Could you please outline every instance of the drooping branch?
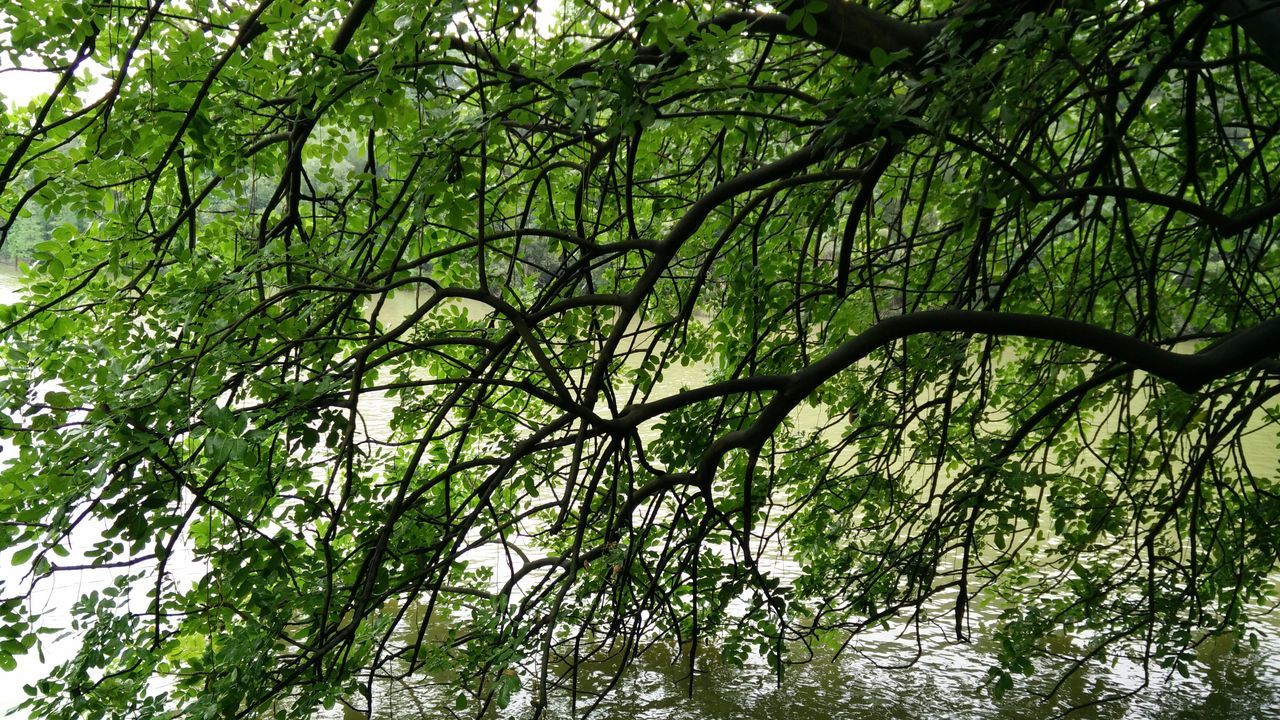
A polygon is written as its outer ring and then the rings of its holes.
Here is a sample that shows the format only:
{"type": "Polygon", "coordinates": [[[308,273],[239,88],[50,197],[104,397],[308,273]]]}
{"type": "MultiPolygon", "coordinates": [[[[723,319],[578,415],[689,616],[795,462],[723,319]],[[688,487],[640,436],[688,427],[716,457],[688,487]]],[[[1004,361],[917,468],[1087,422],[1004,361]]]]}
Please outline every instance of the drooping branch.
{"type": "Polygon", "coordinates": [[[991,336],[1013,336],[1047,340],[1087,349],[1173,383],[1186,392],[1193,392],[1213,381],[1266,362],[1280,352],[1280,318],[1273,318],[1231,335],[1199,353],[1179,353],[1110,329],[1074,320],[1021,313],[959,310],[929,310],[895,316],[882,320],[817,361],[788,376],[764,375],[720,382],[627,408],[614,420],[623,427],[633,428],[645,421],[680,408],[719,397],[750,392],[778,392],[761,417],[776,418],[762,434],[753,427],[733,435],[730,447],[747,447],[763,439],[795,407],[823,383],[883,347],[909,336],[950,332],[991,336]]]}
{"type": "Polygon", "coordinates": [[[1174,352],[1116,331],[1075,320],[1021,313],[959,310],[930,310],[900,315],[884,319],[793,376],[793,386],[784,393],[806,396],[828,378],[891,342],[918,334],[949,332],[995,336],[1016,336],[1054,341],[1090,350],[1171,382],[1187,392],[1194,392],[1209,382],[1248,368],[1280,352],[1280,318],[1273,318],[1231,335],[1212,347],[1195,354],[1174,352]]]}
{"type": "Polygon", "coordinates": [[[1174,383],[1186,392],[1194,392],[1209,382],[1248,368],[1280,353],[1280,318],[1273,318],[1231,335],[1206,350],[1192,354],[1174,352],[1122,333],[1075,320],[1020,313],[958,310],[932,310],[887,317],[817,361],[792,374],[786,388],[777,393],[750,426],[723,435],[709,446],[698,463],[698,477],[703,482],[712,475],[722,456],[734,448],[754,449],[760,447],[793,409],[825,382],[882,347],[914,335],[946,332],[995,336],[1014,336],[1048,340],[1087,349],[1174,383]]]}

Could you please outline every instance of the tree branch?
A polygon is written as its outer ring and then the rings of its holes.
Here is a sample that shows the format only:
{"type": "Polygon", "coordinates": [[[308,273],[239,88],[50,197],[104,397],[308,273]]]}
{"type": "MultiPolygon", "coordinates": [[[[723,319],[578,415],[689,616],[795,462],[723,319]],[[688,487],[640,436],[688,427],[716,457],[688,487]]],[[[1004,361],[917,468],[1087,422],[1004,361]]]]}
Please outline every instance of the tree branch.
{"type": "Polygon", "coordinates": [[[1186,392],[1193,392],[1209,382],[1247,368],[1280,352],[1280,318],[1273,318],[1229,336],[1211,348],[1192,354],[1174,352],[1116,331],[1074,320],[1020,313],[954,310],[932,310],[894,316],[883,320],[793,376],[793,384],[783,395],[804,397],[830,377],[887,344],[916,334],[950,332],[996,336],[1017,336],[1049,340],[1087,349],[1174,383],[1186,392]]]}
{"type": "Polygon", "coordinates": [[[823,383],[880,348],[912,335],[949,332],[995,336],[1017,336],[1048,340],[1088,349],[1176,384],[1185,392],[1194,392],[1207,383],[1252,366],[1280,353],[1280,318],[1273,318],[1229,336],[1210,348],[1195,354],[1176,353],[1116,331],[1073,320],[1020,313],[956,310],[930,310],[895,316],[882,320],[822,358],[793,374],[787,388],[770,400],[752,425],[723,435],[710,445],[699,460],[697,478],[705,483],[724,454],[734,449],[759,447],[791,411],[823,383]]]}

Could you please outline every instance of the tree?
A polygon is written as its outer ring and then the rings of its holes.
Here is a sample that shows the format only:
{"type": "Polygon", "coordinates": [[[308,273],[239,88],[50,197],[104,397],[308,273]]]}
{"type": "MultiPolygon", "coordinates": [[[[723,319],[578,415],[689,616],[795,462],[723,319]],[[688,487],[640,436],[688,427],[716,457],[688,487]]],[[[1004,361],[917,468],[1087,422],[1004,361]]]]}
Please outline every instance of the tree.
{"type": "Polygon", "coordinates": [[[53,93],[0,125],[0,229],[7,233],[28,204],[83,223],[36,246],[26,301],[2,309],[5,436],[17,455],[0,476],[0,540],[28,570],[22,585],[4,588],[3,663],[37,642],[29,592],[74,567],[113,568],[117,585],[81,598],[74,609],[84,648],[37,687],[27,707],[43,717],[300,716],[338,698],[366,708],[376,677],[451,669],[477,715],[524,684],[538,712],[591,661],[628,662],[659,638],[676,644],[691,674],[709,652],[740,662],[757,645],[779,672],[817,646],[838,646],[872,625],[913,629],[943,617],[956,641],[971,637],[973,602],[1005,602],[990,689],[1003,694],[1061,632],[1088,631],[1073,648],[1077,665],[1133,653],[1148,671],[1184,670],[1196,644],[1241,629],[1280,558],[1280,485],[1243,447],[1276,442],[1280,326],[1277,235],[1275,7],[1269,2],[849,2],[565,4],[547,25],[531,4],[349,0],[83,4],[28,1],[7,11],[16,22],[0,47],[16,64],[33,55],[60,78],[53,93]],[[758,562],[770,550],[794,556],[800,575],[783,581],[758,562]],[[170,565],[185,552],[202,568],[197,580],[176,579],[170,565]],[[677,389],[666,379],[681,365],[704,369],[699,382],[677,389]],[[384,428],[366,417],[377,398],[393,406],[384,428]],[[425,618],[406,642],[407,617],[425,618]]]}

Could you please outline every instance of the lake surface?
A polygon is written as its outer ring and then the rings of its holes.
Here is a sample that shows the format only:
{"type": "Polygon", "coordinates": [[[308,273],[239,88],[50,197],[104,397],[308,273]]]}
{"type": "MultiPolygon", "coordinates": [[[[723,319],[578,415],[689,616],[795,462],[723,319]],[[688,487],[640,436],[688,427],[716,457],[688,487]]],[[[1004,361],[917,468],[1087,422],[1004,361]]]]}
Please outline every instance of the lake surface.
{"type": "MultiPolygon", "coordinates": [[[[703,653],[691,698],[682,666],[672,648],[659,646],[642,657],[613,691],[602,700],[593,717],[621,720],[694,720],[834,718],[852,720],[939,720],[945,718],[1049,718],[1064,708],[1106,696],[1135,692],[1144,684],[1142,667],[1121,657],[1104,666],[1090,666],[1069,678],[1056,703],[1047,707],[1024,687],[996,703],[985,690],[986,671],[995,664],[994,648],[982,640],[984,628],[993,625],[1000,609],[979,605],[971,609],[976,641],[967,644],[948,641],[941,626],[925,624],[922,629],[924,653],[910,669],[891,669],[913,653],[917,638],[888,632],[866,633],[838,659],[823,659],[789,668],[780,682],[761,657],[751,656],[742,670],[715,661],[714,651],[703,653]]],[[[1156,669],[1147,679],[1148,687],[1129,698],[1076,712],[1069,717],[1135,720],[1213,718],[1220,720],[1280,718],[1280,616],[1274,612],[1252,625],[1260,640],[1256,649],[1234,649],[1229,638],[1202,646],[1188,678],[1156,669]]],[[[375,718],[449,717],[456,695],[440,677],[423,677],[412,682],[379,683],[375,718]]],[[[45,664],[33,655],[22,659],[17,670],[0,674],[0,711],[22,700],[22,686],[42,676],[48,666],[70,656],[74,639],[45,643],[45,664]]],[[[112,582],[110,571],[59,574],[52,583],[45,582],[31,602],[58,615],[81,594],[112,582]]],[[[383,433],[392,408],[388,401],[372,397],[360,405],[372,435],[383,433]]],[[[579,712],[592,703],[591,690],[603,688],[615,670],[603,665],[586,671],[577,705],[579,712]]],[[[671,389],[702,382],[702,369],[676,367],[669,371],[662,385],[671,389]]],[[[1045,691],[1064,666],[1042,665],[1030,691],[1045,691]]],[[[204,570],[189,559],[170,565],[180,581],[197,579],[204,570]]],[[[800,570],[791,560],[776,554],[771,559],[773,575],[786,579],[800,570]]],[[[574,702],[564,695],[553,696],[550,718],[572,717],[574,702]]],[[[1257,460],[1275,468],[1274,437],[1256,442],[1257,460]]],[[[520,692],[501,716],[522,716],[528,709],[531,695],[520,692]]],[[[16,278],[0,273],[0,303],[16,299],[16,278]]],[[[21,576],[0,553],[0,581],[17,582],[21,576]]],[[[412,298],[396,298],[398,303],[412,303],[412,298]]]]}

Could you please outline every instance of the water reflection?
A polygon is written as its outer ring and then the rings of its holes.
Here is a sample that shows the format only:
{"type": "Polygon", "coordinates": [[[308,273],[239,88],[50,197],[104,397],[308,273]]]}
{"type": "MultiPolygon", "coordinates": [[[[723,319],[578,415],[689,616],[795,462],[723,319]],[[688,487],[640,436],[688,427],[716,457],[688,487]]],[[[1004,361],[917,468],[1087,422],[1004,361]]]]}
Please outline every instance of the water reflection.
{"type": "MultiPolygon", "coordinates": [[[[1052,717],[1075,705],[1114,695],[1134,693],[1141,689],[1142,671],[1134,662],[1119,661],[1109,668],[1089,667],[1069,678],[1056,702],[1045,705],[1034,693],[1044,693],[1063,668],[1042,667],[1043,680],[996,703],[982,689],[986,670],[995,660],[976,645],[946,643],[940,634],[924,640],[928,651],[910,670],[888,668],[902,658],[891,650],[898,643],[888,634],[864,636],[856,650],[837,660],[826,659],[789,667],[780,682],[760,657],[751,658],[742,670],[717,661],[712,653],[700,660],[692,697],[688,696],[687,669],[669,646],[658,646],[641,656],[610,694],[601,696],[592,717],[649,720],[721,720],[759,718],[794,720],[821,718],[856,720],[936,720],[940,718],[988,718],[1005,720],[1052,717]]],[[[1189,678],[1152,674],[1147,688],[1130,698],[1075,710],[1069,717],[1101,720],[1173,718],[1255,719],[1280,716],[1280,644],[1271,636],[1255,651],[1241,652],[1226,638],[1202,650],[1189,678]]],[[[373,718],[447,717],[457,698],[444,677],[420,677],[413,680],[380,683],[373,718]]],[[[582,667],[578,702],[563,693],[551,697],[549,718],[580,717],[613,679],[615,666],[582,667]]],[[[506,710],[491,714],[496,717],[524,717],[530,712],[533,693],[526,691],[516,696],[506,710]]]]}

